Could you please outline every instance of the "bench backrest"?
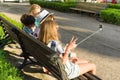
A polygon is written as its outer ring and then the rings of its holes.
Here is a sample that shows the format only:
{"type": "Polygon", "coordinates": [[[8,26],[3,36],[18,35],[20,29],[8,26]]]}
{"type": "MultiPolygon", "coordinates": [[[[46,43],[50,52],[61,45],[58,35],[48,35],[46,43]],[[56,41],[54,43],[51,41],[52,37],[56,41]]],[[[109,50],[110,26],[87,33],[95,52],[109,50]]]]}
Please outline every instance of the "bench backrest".
{"type": "Polygon", "coordinates": [[[84,2],[78,2],[76,6],[76,8],[79,8],[93,11],[98,12],[99,11],[107,8],[107,4],[103,3],[96,3],[84,2]]]}
{"type": "Polygon", "coordinates": [[[2,27],[5,33],[6,37],[10,37],[15,40],[18,41],[18,39],[16,35],[15,35],[13,31],[10,30],[14,27],[16,27],[10,23],[2,17],[0,15],[0,24],[2,27]]]}
{"type": "Polygon", "coordinates": [[[27,34],[13,25],[11,24],[6,20],[1,17],[0,16],[0,21],[2,21],[5,26],[4,26],[6,31],[7,31],[14,40],[14,37],[16,41],[17,40],[21,47],[24,53],[28,53],[34,57],[37,61],[38,64],[43,66],[47,68],[52,74],[55,77],[59,80],[69,80],[67,76],[63,65],[61,59],[57,53],[51,49],[46,46],[46,45],[39,41],[35,39],[31,36],[27,34]]]}

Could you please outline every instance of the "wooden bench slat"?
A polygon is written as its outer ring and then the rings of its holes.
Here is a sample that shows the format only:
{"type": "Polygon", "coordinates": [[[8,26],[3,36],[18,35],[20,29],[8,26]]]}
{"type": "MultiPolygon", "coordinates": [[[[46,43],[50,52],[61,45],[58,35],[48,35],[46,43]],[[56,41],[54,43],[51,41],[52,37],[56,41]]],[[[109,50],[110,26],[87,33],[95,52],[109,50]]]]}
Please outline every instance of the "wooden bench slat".
{"type": "Polygon", "coordinates": [[[93,11],[83,9],[77,8],[70,8],[72,9],[80,11],[92,13],[96,13],[97,12],[93,11]]]}
{"type": "Polygon", "coordinates": [[[84,76],[88,78],[88,80],[103,80],[98,77],[88,72],[89,73],[85,73],[84,76]]]}
{"type": "Polygon", "coordinates": [[[86,77],[82,75],[81,75],[78,77],[71,80],[88,80],[87,77],[86,77]]]}

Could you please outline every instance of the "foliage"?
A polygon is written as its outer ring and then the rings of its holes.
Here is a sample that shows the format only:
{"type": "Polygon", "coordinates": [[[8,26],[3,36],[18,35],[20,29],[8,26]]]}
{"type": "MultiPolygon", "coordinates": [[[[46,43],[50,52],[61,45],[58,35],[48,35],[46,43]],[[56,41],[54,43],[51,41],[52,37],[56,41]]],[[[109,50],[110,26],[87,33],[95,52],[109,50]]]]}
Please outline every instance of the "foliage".
{"type": "Polygon", "coordinates": [[[109,8],[120,9],[120,4],[109,4],[109,8]]]}
{"type": "Polygon", "coordinates": [[[106,22],[115,24],[120,25],[120,10],[118,9],[110,9],[110,8],[106,10],[102,10],[100,15],[102,19],[106,22]]]}
{"type": "Polygon", "coordinates": [[[104,10],[102,10],[100,15],[102,19],[106,22],[114,24],[120,25],[120,4],[108,4],[108,9],[104,10]]]}
{"type": "Polygon", "coordinates": [[[22,29],[22,25],[23,26],[21,23],[14,20],[1,13],[0,12],[0,16],[1,16],[7,20],[12,24],[21,29],[22,29]]]}
{"type": "Polygon", "coordinates": [[[70,7],[75,7],[76,5],[76,3],[74,2],[63,2],[65,3],[59,2],[53,2],[45,1],[33,0],[29,0],[30,4],[39,4],[41,7],[53,9],[64,12],[68,12],[70,7]]]}
{"type": "Polygon", "coordinates": [[[75,2],[79,0],[36,0],[39,1],[51,1],[54,2],[52,1],[57,2],[75,2]]]}
{"type": "Polygon", "coordinates": [[[6,56],[4,51],[2,50],[0,50],[0,80],[23,80],[22,77],[20,77],[19,73],[16,68],[11,65],[6,59],[6,56]]]}
{"type": "Polygon", "coordinates": [[[4,35],[5,35],[2,27],[0,25],[0,40],[3,39],[4,39],[4,35]]]}
{"type": "MultiPolygon", "coordinates": [[[[0,80],[23,80],[21,76],[20,78],[20,74],[15,67],[10,64],[6,59],[6,56],[4,51],[2,50],[0,50],[0,80]]],[[[22,24],[14,20],[13,20],[10,18],[1,13],[0,12],[0,16],[1,16],[7,20],[14,25],[21,29],[22,29],[22,24]]],[[[0,40],[1,42],[3,38],[4,40],[4,34],[5,36],[2,26],[0,26],[0,40]]]]}
{"type": "Polygon", "coordinates": [[[75,2],[79,0],[77,0],[65,0],[65,2],[75,2]]]}
{"type": "MultiPolygon", "coordinates": [[[[22,29],[23,25],[21,23],[14,20],[1,13],[0,12],[0,16],[7,20],[8,21],[15,26],[21,29],[22,29]]],[[[4,39],[4,34],[5,36],[3,29],[1,25],[0,28],[0,40],[4,39]]]]}

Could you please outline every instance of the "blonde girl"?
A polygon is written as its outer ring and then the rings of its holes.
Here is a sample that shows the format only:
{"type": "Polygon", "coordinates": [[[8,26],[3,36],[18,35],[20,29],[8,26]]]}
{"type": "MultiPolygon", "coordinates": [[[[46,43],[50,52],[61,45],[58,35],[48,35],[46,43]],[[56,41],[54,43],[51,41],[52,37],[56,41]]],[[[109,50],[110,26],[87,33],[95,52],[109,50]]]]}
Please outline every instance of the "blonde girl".
{"type": "Polygon", "coordinates": [[[69,79],[72,79],[81,75],[87,72],[92,72],[90,73],[95,74],[96,70],[96,68],[95,64],[82,61],[80,63],[80,61],[78,62],[77,60],[77,63],[73,63],[70,59],[69,61],[69,54],[71,50],[75,48],[76,44],[76,41],[77,39],[73,37],[68,44],[65,50],[63,49],[62,45],[59,40],[58,27],[59,27],[56,22],[52,20],[49,20],[44,22],[39,26],[41,26],[40,29],[41,30],[39,36],[39,40],[43,42],[45,44],[49,46],[47,47],[49,47],[57,52],[60,56],[62,60],[63,65],[64,63],[65,69],[65,70],[69,79]],[[54,45],[54,49],[53,47],[54,45]]]}
{"type": "Polygon", "coordinates": [[[29,14],[33,16],[35,19],[35,23],[36,27],[39,27],[39,21],[37,19],[41,11],[41,7],[37,4],[33,4],[30,6],[29,13],[29,14]]]}
{"type": "Polygon", "coordinates": [[[29,13],[30,14],[35,17],[38,17],[38,15],[41,11],[41,7],[37,4],[33,4],[30,6],[29,13]]]}

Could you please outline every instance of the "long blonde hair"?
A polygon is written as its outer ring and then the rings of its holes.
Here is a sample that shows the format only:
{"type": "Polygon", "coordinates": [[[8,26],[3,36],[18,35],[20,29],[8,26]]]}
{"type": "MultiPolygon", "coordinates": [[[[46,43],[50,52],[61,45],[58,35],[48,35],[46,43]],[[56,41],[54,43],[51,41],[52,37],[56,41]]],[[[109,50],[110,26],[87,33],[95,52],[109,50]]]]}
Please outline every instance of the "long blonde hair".
{"type": "Polygon", "coordinates": [[[41,12],[41,6],[40,6],[37,4],[32,4],[30,7],[29,12],[30,14],[34,13],[36,9],[40,9],[41,12]]]}
{"type": "Polygon", "coordinates": [[[43,43],[48,44],[49,41],[54,40],[59,40],[59,35],[57,29],[58,25],[55,21],[51,20],[48,20],[46,21],[41,24],[40,25],[40,29],[39,38],[38,39],[43,42],[43,43]]]}

